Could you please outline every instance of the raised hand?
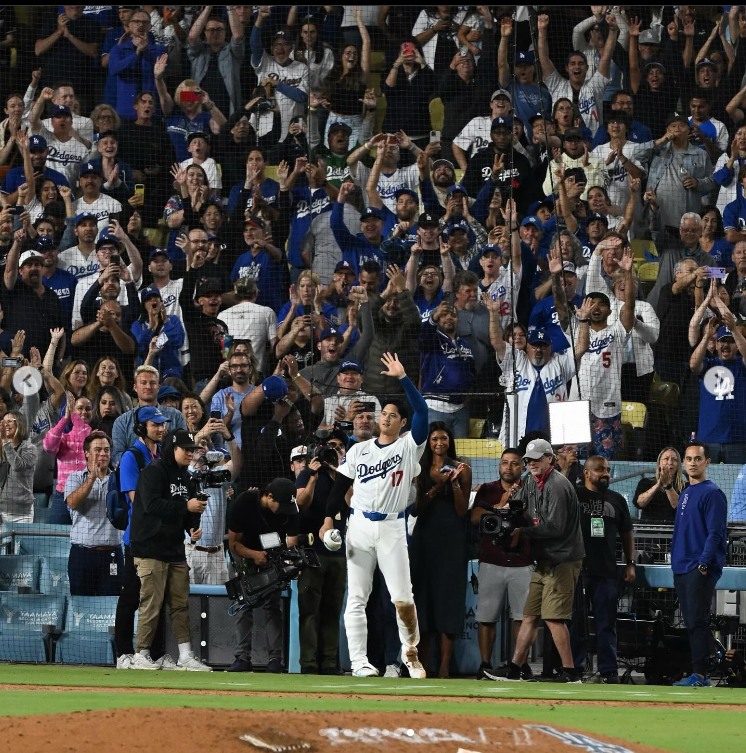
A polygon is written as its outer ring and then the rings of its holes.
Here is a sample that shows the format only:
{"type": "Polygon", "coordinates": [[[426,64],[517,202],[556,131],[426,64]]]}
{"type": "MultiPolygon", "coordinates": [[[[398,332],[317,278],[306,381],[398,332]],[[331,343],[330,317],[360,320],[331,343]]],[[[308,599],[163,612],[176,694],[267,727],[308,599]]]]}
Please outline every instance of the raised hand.
{"type": "MultiPolygon", "coordinates": [[[[47,100],[51,100],[54,95],[54,90],[49,87],[44,87],[40,95],[40,99],[47,100]]],[[[59,17],[62,18],[62,16],[59,17]]]]}
{"type": "Polygon", "coordinates": [[[337,199],[339,203],[345,203],[350,195],[355,189],[355,184],[351,181],[348,180],[343,182],[340,187],[337,199]]]}
{"type": "Polygon", "coordinates": [[[550,250],[548,257],[548,266],[549,270],[552,275],[561,274],[563,270],[563,262],[560,249],[556,247],[550,250]]]}
{"type": "MultiPolygon", "coordinates": [[[[277,168],[277,175],[281,183],[286,183],[289,173],[289,165],[287,161],[283,160],[279,164],[277,168]]],[[[247,169],[247,175],[248,173],[248,167],[247,169]]]]}
{"type": "Polygon", "coordinates": [[[62,339],[65,333],[64,328],[56,328],[50,329],[50,334],[52,343],[57,346],[62,339]]]}
{"type": "Polygon", "coordinates": [[[537,21],[537,27],[539,32],[544,31],[545,33],[549,25],[549,16],[546,14],[539,14],[537,21]]]}
{"type": "Polygon", "coordinates": [[[622,257],[619,261],[619,267],[626,272],[632,271],[633,261],[633,256],[631,248],[627,247],[624,251],[622,257]]]}
{"type": "Polygon", "coordinates": [[[494,159],[492,169],[492,173],[493,181],[505,168],[505,154],[501,153],[496,153],[494,159]]]}
{"type": "Polygon", "coordinates": [[[689,16],[686,16],[683,22],[683,30],[684,36],[689,37],[694,37],[696,30],[696,23],[695,19],[689,16]]]}
{"type": "Polygon", "coordinates": [[[487,310],[491,314],[500,314],[500,302],[492,298],[492,296],[486,291],[482,291],[481,298],[483,304],[487,310]]]}
{"type": "Polygon", "coordinates": [[[505,207],[500,210],[506,224],[510,230],[516,229],[518,225],[517,220],[517,210],[515,201],[513,199],[509,199],[506,203],[505,207]]]}
{"type": "Polygon", "coordinates": [[[575,306],[575,312],[578,319],[582,320],[589,319],[593,309],[595,307],[597,299],[589,297],[586,297],[579,308],[575,306]]]}
{"type": "Polygon", "coordinates": [[[509,38],[512,33],[513,27],[513,23],[512,18],[508,17],[503,17],[500,21],[500,31],[501,37],[509,38]]]}
{"type": "Polygon", "coordinates": [[[391,264],[386,268],[385,273],[389,280],[389,286],[393,288],[397,292],[401,292],[405,289],[406,283],[406,279],[404,274],[397,265],[391,264]]]}
{"type": "Polygon", "coordinates": [[[382,363],[386,368],[380,372],[383,375],[400,379],[407,375],[403,366],[399,360],[396,353],[385,352],[381,358],[382,363]]]}
{"type": "Polygon", "coordinates": [[[368,302],[368,296],[366,288],[363,286],[353,286],[350,290],[349,295],[349,299],[359,305],[368,302]]]}
{"type": "Polygon", "coordinates": [[[166,70],[168,62],[168,55],[169,54],[165,53],[157,58],[153,70],[155,79],[161,79],[163,76],[166,70]]]}
{"type": "Polygon", "coordinates": [[[171,168],[171,174],[177,184],[184,185],[186,182],[186,170],[180,167],[179,163],[174,163],[171,168]]]}
{"type": "Polygon", "coordinates": [[[635,16],[628,20],[629,31],[629,35],[637,37],[641,34],[641,20],[635,16]]]}

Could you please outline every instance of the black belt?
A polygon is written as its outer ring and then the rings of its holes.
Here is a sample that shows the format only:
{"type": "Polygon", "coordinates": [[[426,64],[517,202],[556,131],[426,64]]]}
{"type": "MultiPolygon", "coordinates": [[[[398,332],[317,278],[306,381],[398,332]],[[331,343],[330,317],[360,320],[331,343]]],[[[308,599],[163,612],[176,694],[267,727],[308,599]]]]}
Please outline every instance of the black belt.
{"type": "Polygon", "coordinates": [[[208,553],[214,553],[218,552],[222,550],[222,546],[206,547],[197,545],[193,545],[195,550],[208,553]]]}

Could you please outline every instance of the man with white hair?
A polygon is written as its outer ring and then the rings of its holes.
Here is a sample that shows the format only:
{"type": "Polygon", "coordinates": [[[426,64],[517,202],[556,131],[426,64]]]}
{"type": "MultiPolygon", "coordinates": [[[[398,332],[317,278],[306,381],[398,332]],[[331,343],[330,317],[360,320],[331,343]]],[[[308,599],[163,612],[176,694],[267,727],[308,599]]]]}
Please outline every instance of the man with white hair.
{"type": "Polygon", "coordinates": [[[700,266],[715,266],[715,261],[710,254],[702,250],[700,243],[701,233],[701,218],[696,212],[688,212],[682,215],[679,228],[681,245],[668,249],[661,259],[656,283],[646,299],[655,309],[662,288],[668,284],[674,282],[676,263],[683,259],[693,259],[700,266]]]}

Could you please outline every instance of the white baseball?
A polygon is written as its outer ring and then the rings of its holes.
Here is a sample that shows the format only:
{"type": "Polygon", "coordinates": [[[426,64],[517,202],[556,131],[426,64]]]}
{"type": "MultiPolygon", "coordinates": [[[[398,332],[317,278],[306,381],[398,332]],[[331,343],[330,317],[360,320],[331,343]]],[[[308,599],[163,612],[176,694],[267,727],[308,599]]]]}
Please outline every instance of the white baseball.
{"type": "Polygon", "coordinates": [[[330,529],[325,532],[323,539],[323,542],[326,548],[331,551],[338,551],[342,545],[342,534],[336,529],[330,529]]]}

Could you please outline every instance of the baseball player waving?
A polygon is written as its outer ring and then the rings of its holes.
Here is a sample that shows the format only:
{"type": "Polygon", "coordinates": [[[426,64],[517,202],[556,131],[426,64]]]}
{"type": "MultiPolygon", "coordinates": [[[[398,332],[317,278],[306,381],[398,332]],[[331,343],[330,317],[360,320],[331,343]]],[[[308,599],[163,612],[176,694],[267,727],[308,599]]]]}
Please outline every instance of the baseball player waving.
{"type": "Polygon", "coordinates": [[[347,537],[348,596],[344,619],[353,675],[357,677],[378,676],[378,670],[369,663],[367,655],[367,623],[365,609],[371,591],[376,564],[380,568],[396,609],[403,661],[412,678],[425,678],[425,671],[418,657],[419,630],[411,585],[404,512],[407,507],[412,480],[420,473],[419,463],[428,437],[428,410],[425,401],[406,373],[396,354],[385,353],[381,359],[386,368],[380,373],[400,380],[405,394],[404,398],[381,399],[380,437],[354,444],[340,465],[327,505],[327,517],[319,536],[332,527],[334,517],[345,510],[345,496],[351,485],[353,489],[347,537]],[[410,405],[414,413],[409,427],[410,405]],[[412,430],[402,434],[405,427],[412,430]]]}

